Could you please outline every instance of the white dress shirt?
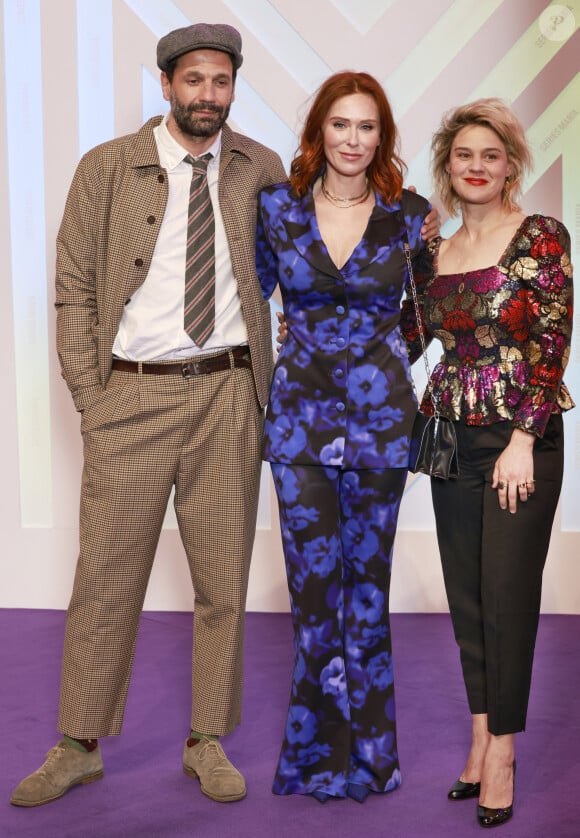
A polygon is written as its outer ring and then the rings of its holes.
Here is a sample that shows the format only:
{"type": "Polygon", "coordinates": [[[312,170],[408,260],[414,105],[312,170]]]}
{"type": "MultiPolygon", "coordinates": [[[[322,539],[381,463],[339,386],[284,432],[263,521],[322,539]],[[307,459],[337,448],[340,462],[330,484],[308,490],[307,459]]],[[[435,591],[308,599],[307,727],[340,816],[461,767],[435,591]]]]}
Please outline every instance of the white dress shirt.
{"type": "Polygon", "coordinates": [[[202,348],[198,347],[184,330],[184,283],[188,209],[192,167],[183,160],[188,153],[168,132],[167,117],[154,130],[161,166],[166,172],[168,180],[168,201],[147,277],[125,307],[113,348],[115,357],[136,361],[150,361],[190,357],[197,354],[247,343],[248,339],[237,285],[233,272],[228,243],[219,206],[218,179],[221,144],[221,132],[207,151],[213,155],[207,168],[208,183],[215,219],[216,292],[215,309],[215,329],[202,348]]]}

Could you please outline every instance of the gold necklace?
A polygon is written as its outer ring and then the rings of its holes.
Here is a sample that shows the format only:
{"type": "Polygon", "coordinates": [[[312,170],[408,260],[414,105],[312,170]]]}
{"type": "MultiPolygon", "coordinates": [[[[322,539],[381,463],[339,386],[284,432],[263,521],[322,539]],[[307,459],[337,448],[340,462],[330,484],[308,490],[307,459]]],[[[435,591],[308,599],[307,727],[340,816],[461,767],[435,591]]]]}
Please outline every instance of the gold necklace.
{"type": "Polygon", "coordinates": [[[365,189],[360,195],[349,198],[345,198],[333,195],[326,189],[324,175],[321,179],[321,191],[324,197],[331,203],[338,208],[350,208],[362,203],[367,199],[370,193],[370,186],[367,178],[365,184],[365,189]]]}

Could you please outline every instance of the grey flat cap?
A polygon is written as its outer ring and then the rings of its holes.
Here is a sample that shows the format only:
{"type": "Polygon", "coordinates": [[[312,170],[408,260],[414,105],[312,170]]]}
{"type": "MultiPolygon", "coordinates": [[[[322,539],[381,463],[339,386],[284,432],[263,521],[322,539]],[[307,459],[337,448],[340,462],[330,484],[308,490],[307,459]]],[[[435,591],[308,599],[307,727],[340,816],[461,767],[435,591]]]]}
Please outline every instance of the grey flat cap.
{"type": "Polygon", "coordinates": [[[165,72],[171,61],[188,52],[200,49],[211,49],[226,52],[231,56],[234,69],[238,69],[242,65],[243,57],[240,50],[242,45],[240,33],[233,27],[226,24],[215,24],[199,23],[190,26],[174,30],[160,39],[157,46],[157,63],[159,68],[165,72]]]}

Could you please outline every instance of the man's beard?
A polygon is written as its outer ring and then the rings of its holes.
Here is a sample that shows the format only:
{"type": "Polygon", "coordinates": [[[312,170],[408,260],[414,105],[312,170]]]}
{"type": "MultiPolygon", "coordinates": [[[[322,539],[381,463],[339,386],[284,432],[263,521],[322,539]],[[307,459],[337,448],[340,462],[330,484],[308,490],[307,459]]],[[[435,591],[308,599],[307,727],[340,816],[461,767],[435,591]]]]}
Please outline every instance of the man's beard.
{"type": "Polygon", "coordinates": [[[230,111],[230,104],[222,107],[214,103],[200,102],[184,107],[172,94],[171,99],[171,111],[176,124],[182,133],[195,137],[211,137],[217,134],[226,121],[230,111]],[[196,111],[212,111],[214,116],[196,117],[196,111]]]}

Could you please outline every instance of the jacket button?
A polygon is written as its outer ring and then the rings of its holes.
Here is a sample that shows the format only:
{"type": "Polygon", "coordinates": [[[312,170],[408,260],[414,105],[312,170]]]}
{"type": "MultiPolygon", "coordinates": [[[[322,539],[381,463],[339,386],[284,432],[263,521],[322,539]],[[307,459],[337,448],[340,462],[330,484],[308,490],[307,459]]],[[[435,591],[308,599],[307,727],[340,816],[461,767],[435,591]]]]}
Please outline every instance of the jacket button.
{"type": "Polygon", "coordinates": [[[142,259],[140,258],[136,258],[138,259],[135,259],[134,263],[136,267],[142,267],[143,265],[144,264],[142,259]]]}
{"type": "Polygon", "coordinates": [[[164,175],[163,174],[159,174],[157,179],[160,184],[164,183],[165,179],[164,175]]]}
{"type": "Polygon", "coordinates": [[[156,219],[155,220],[155,216],[151,215],[147,217],[147,223],[152,224],[154,224],[156,219]]]}

